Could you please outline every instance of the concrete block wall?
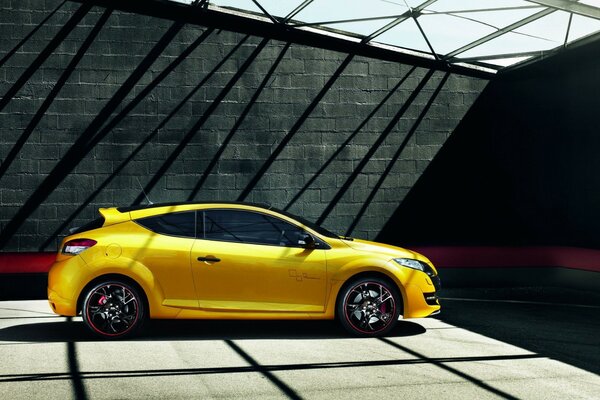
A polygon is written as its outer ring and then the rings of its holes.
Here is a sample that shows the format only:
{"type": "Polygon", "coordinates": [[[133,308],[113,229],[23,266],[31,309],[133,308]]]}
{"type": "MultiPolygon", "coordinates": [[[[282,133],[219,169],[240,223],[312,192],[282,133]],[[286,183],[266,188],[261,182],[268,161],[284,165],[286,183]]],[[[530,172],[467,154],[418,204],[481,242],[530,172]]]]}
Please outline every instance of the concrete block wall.
{"type": "Polygon", "coordinates": [[[132,204],[140,199],[140,184],[148,189],[152,202],[239,200],[268,203],[313,220],[336,232],[374,239],[486,85],[484,80],[372,59],[224,31],[211,31],[199,44],[195,42],[208,28],[189,24],[177,26],[177,22],[68,1],[46,0],[0,0],[0,160],[0,240],[3,251],[53,251],[70,227],[80,225],[96,216],[98,207],[132,204]]]}

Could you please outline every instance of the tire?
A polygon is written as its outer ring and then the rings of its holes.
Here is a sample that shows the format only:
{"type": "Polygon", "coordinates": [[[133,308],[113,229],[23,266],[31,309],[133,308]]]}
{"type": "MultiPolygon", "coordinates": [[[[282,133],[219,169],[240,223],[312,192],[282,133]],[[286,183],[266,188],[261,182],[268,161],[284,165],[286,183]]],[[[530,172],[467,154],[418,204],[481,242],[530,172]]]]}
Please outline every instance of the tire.
{"type": "Polygon", "coordinates": [[[88,329],[97,336],[106,339],[119,339],[132,336],[142,325],[146,317],[145,302],[138,289],[127,283],[116,280],[109,280],[99,283],[90,288],[85,295],[82,310],[83,320],[88,329]]]}
{"type": "Polygon", "coordinates": [[[402,308],[402,299],[397,287],[386,280],[375,277],[366,277],[348,282],[340,292],[336,313],[341,324],[350,334],[361,337],[374,337],[387,335],[396,325],[402,308]]]}

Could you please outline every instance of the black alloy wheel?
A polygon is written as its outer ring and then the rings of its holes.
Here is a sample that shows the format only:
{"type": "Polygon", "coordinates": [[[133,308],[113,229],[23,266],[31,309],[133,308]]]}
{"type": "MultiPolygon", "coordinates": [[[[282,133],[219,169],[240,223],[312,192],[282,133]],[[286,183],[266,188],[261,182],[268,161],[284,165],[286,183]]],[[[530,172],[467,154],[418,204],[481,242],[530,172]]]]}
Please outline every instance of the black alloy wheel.
{"type": "Polygon", "coordinates": [[[103,338],[112,339],[117,339],[126,337],[131,335],[140,328],[145,318],[145,303],[138,290],[132,286],[126,283],[118,281],[106,281],[98,284],[89,289],[85,297],[82,310],[83,319],[87,327],[95,334],[103,338]]]}
{"type": "Polygon", "coordinates": [[[342,325],[346,330],[354,335],[364,337],[371,337],[382,336],[388,333],[396,326],[402,307],[401,296],[395,286],[383,279],[366,277],[352,282],[344,287],[340,293],[340,300],[337,305],[337,315],[342,325]]]}

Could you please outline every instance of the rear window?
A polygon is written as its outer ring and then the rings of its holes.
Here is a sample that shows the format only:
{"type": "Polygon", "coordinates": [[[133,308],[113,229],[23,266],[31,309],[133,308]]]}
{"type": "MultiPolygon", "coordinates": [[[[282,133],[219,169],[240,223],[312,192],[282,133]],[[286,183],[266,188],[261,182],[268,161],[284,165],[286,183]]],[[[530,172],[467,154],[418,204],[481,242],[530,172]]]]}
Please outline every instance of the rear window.
{"type": "Polygon", "coordinates": [[[156,233],[172,236],[195,238],[196,234],[196,211],[188,211],[186,212],[172,213],[137,219],[135,222],[148,229],[156,233]]]}
{"type": "Polygon", "coordinates": [[[97,229],[103,226],[105,221],[104,217],[100,217],[98,218],[93,220],[80,227],[73,228],[70,230],[70,234],[77,234],[88,231],[92,230],[97,229]]]}

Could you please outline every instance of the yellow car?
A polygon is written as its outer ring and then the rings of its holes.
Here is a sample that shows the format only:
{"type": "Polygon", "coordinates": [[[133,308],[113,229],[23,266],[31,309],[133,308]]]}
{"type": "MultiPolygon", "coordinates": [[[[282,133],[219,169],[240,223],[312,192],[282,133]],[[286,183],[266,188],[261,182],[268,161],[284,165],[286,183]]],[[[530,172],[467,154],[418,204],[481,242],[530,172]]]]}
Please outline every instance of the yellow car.
{"type": "Polygon", "coordinates": [[[341,237],[289,213],[250,203],[179,203],[99,209],[101,217],[76,230],[63,241],[56,260],[49,273],[48,298],[54,313],[73,317],[81,313],[86,327],[103,338],[120,338],[134,334],[146,319],[337,319],[351,333],[360,336],[382,336],[393,329],[401,315],[405,318],[425,317],[439,312],[440,306],[436,294],[440,281],[434,266],[422,255],[405,249],[363,240],[341,237]]]}

